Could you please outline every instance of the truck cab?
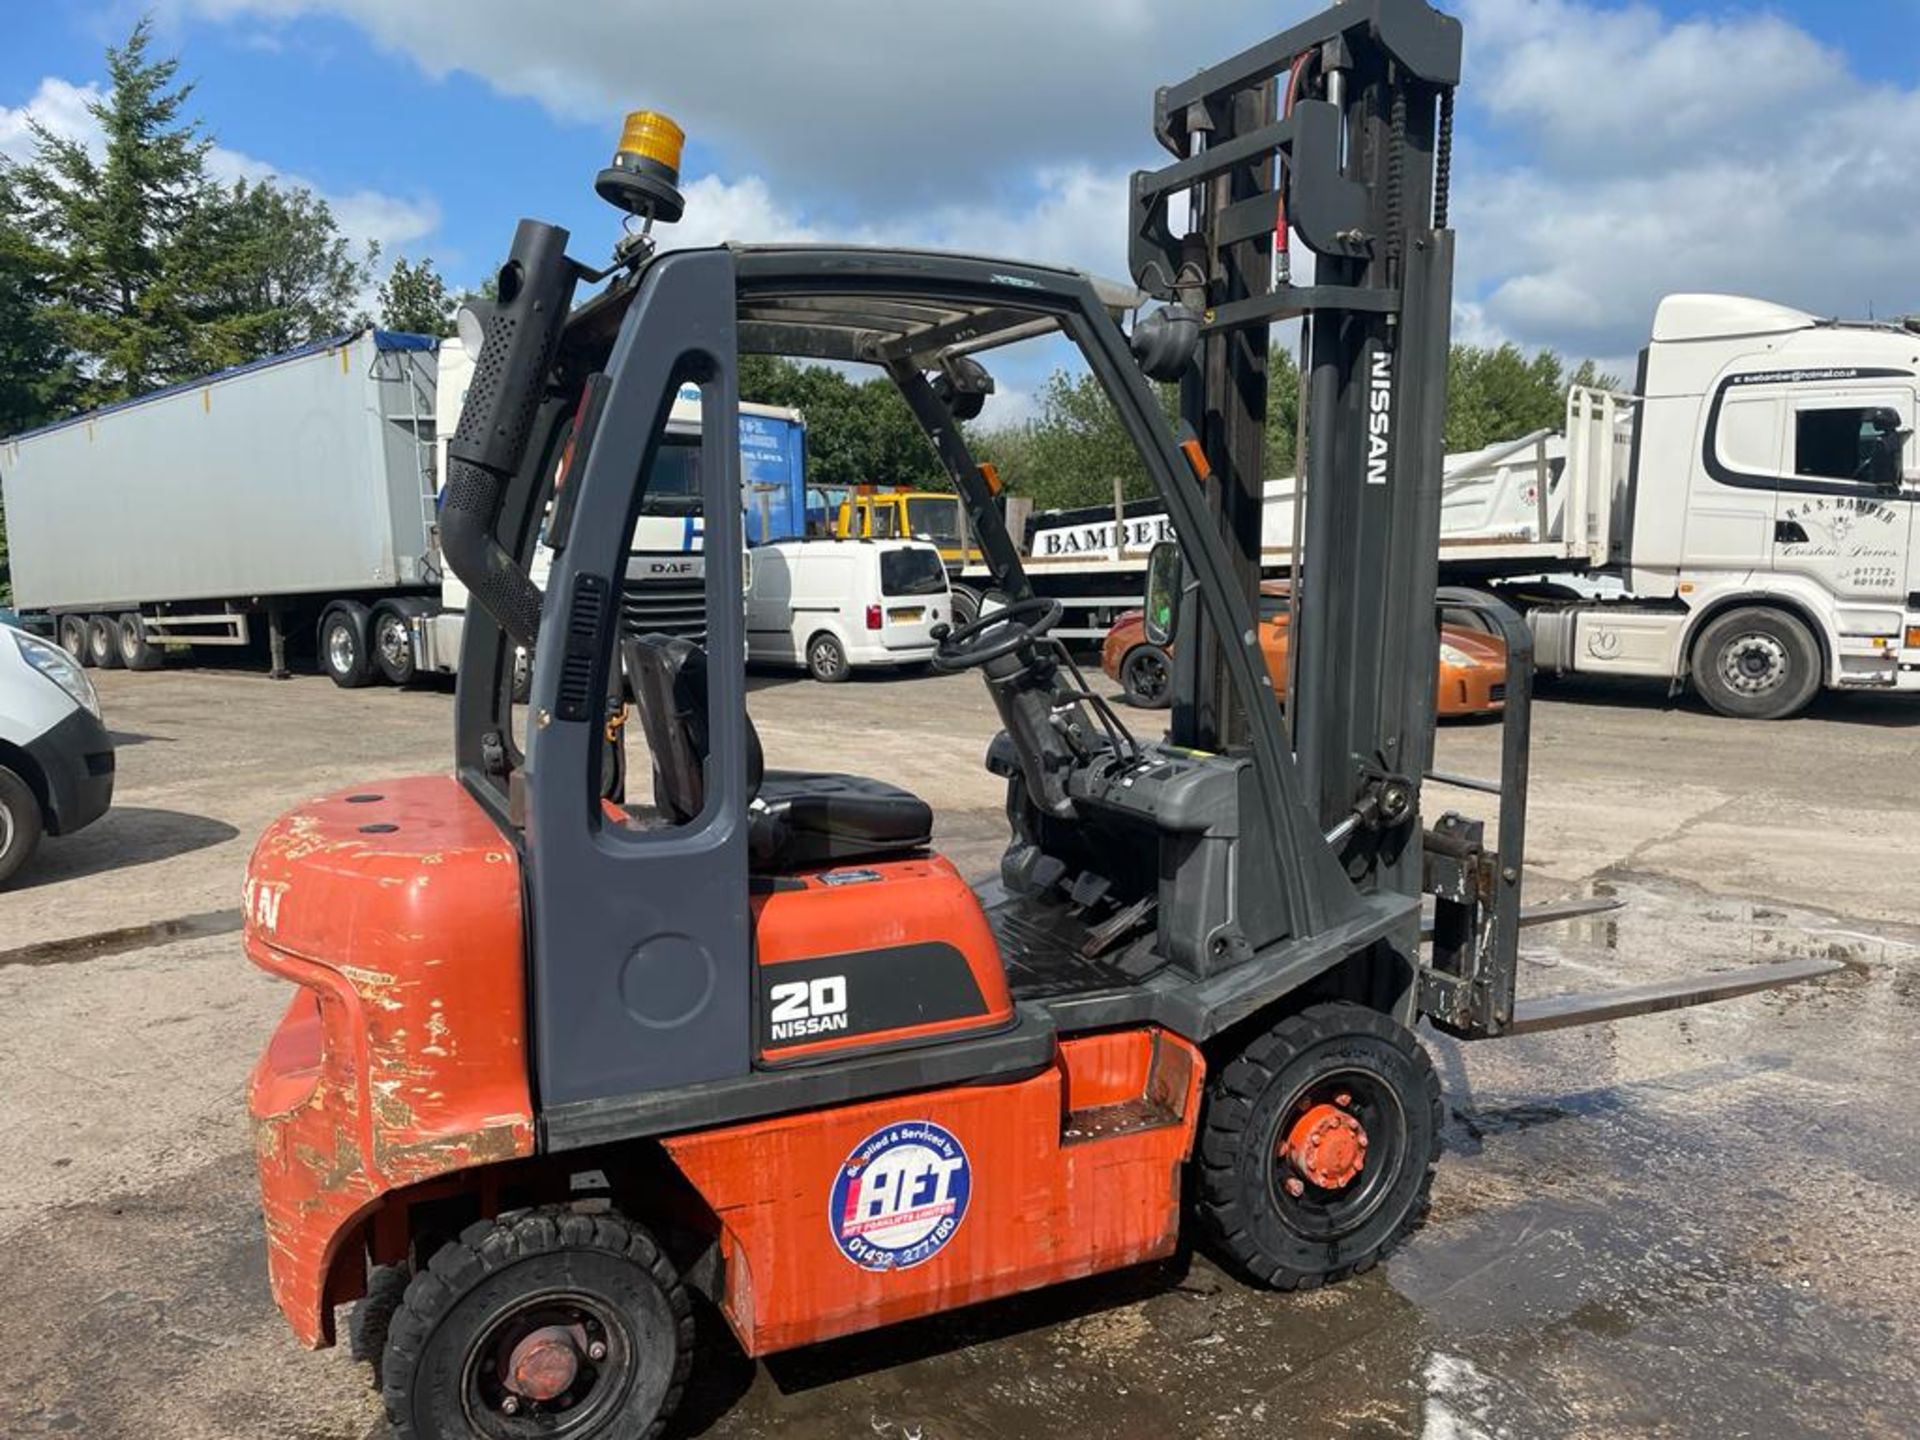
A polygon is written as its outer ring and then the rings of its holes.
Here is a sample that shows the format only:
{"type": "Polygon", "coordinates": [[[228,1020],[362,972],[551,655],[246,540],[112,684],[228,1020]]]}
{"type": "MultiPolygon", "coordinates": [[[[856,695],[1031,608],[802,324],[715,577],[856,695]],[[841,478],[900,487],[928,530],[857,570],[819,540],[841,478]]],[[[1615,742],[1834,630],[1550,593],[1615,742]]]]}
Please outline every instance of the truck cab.
{"type": "Polygon", "coordinates": [[[948,492],[865,485],[857,487],[840,502],[832,530],[837,538],[913,538],[934,544],[952,576],[967,564],[979,564],[982,558],[978,545],[971,539],[958,495],[948,492]]]}
{"type": "Polygon", "coordinates": [[[1568,415],[1568,477],[1594,542],[1593,563],[1617,568],[1632,598],[1536,615],[1544,663],[1569,670],[1689,678],[1722,713],[1765,719],[1798,713],[1821,687],[1920,691],[1920,453],[1914,441],[1920,336],[1912,326],[1831,322],[1762,300],[1720,295],[1675,295],[1663,300],[1641,362],[1637,395],[1616,409],[1609,398],[1576,391],[1568,415]]]}

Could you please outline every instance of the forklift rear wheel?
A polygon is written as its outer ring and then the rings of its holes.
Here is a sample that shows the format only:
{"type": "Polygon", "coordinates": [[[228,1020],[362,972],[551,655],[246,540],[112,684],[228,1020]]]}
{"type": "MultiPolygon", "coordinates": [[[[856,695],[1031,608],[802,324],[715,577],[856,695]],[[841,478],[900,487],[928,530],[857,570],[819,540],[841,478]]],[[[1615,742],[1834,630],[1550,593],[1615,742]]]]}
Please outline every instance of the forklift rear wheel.
{"type": "Polygon", "coordinates": [[[1368,1271],[1425,1221],[1440,1150],[1440,1088],[1432,1063],[1412,1033],[1388,1017],[1356,1004],[1316,1005],[1259,1035],[1219,1073],[1211,1088],[1200,1151],[1199,1205],[1220,1248],[1253,1277],[1279,1290],[1308,1289],[1368,1271]]]}
{"type": "Polygon", "coordinates": [[[412,1281],[391,1323],[381,1370],[384,1404],[397,1440],[524,1440],[538,1436],[582,1440],[649,1440],[660,1432],[680,1397],[690,1365],[693,1322],[687,1294],[671,1264],[644,1229],[613,1212],[584,1213],[553,1206],[474,1223],[439,1251],[412,1281]]]}
{"type": "Polygon", "coordinates": [[[827,683],[836,683],[846,680],[852,672],[844,648],[835,636],[822,631],[809,640],[806,653],[808,670],[815,680],[827,683]]]}
{"type": "Polygon", "coordinates": [[[1171,673],[1169,659],[1165,651],[1151,644],[1137,646],[1125,656],[1120,669],[1120,677],[1126,700],[1137,708],[1162,709],[1171,703],[1171,673]]]}

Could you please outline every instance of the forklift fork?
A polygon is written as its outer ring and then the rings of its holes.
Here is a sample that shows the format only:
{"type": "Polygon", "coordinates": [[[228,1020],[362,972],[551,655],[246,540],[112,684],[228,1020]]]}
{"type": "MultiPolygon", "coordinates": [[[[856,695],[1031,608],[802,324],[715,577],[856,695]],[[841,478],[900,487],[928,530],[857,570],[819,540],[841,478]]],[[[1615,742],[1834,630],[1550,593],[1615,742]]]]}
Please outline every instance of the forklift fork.
{"type": "Polygon", "coordinates": [[[1520,931],[1617,909],[1621,902],[1608,896],[1523,907],[1522,893],[1534,662],[1531,627],[1503,601],[1470,589],[1439,587],[1435,595],[1441,607],[1475,612],[1502,638],[1506,648],[1506,684],[1502,722],[1501,773],[1497,782],[1430,770],[1427,779],[1500,797],[1495,850],[1484,848],[1484,823],[1448,811],[1424,836],[1425,888],[1433,901],[1427,958],[1419,972],[1419,1006],[1437,1028],[1463,1039],[1484,1039],[1574,1027],[1705,1004],[1814,979],[1844,968],[1838,961],[1806,958],[1592,992],[1516,999],[1520,931]]]}

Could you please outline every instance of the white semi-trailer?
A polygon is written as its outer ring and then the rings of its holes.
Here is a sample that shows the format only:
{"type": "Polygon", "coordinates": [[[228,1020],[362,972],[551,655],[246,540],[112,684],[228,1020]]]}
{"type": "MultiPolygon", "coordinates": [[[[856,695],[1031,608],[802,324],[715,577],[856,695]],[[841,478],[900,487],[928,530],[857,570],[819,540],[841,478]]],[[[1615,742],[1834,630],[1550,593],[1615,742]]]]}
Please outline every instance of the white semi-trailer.
{"type": "MultiPolygon", "coordinates": [[[[1565,427],[1447,459],[1443,482],[1441,582],[1498,593],[1525,611],[1536,634],[1538,666],[1551,673],[1614,674],[1690,683],[1716,711],[1753,719],[1796,715],[1823,688],[1920,692],[1920,449],[1913,440],[1920,375],[1920,323],[1841,323],[1759,300],[1719,295],[1672,295],[1660,303],[1632,395],[1577,388],[1569,394],[1565,427]]],[[[1036,517],[1029,528],[1027,569],[1037,588],[1065,599],[1082,614],[1078,634],[1098,634],[1115,611],[1137,601],[1146,554],[1167,524],[1156,508],[1135,507],[1036,517]]],[[[1262,563],[1275,576],[1290,570],[1296,529],[1293,480],[1267,483],[1262,563]]]]}
{"type": "Polygon", "coordinates": [[[368,628],[375,613],[395,600],[426,602],[436,595],[442,577],[434,526],[433,408],[437,343],[429,337],[370,331],[319,343],[0,441],[0,462],[16,608],[50,615],[61,643],[90,666],[153,668],[165,644],[248,646],[264,624],[271,634],[275,667],[284,670],[287,644],[313,637],[326,660],[330,646],[347,646],[352,667],[369,668],[368,628]]]}
{"type": "MultiPolygon", "coordinates": [[[[382,331],[330,340],[0,441],[0,460],[16,606],[29,617],[46,616],[62,644],[88,666],[156,668],[172,644],[247,646],[266,628],[275,671],[284,674],[289,650],[313,649],[324,672],[344,688],[454,670],[468,595],[439,554],[437,504],[445,437],[451,434],[473,365],[460,341],[382,331]]],[[[690,389],[677,403],[634,532],[623,610],[628,628],[700,638],[705,630],[698,479],[699,391],[690,389]]],[[[784,539],[805,529],[805,425],[791,409],[741,404],[743,512],[751,540],[784,539]]],[[[536,555],[535,580],[544,581],[544,557],[536,555]]]]}

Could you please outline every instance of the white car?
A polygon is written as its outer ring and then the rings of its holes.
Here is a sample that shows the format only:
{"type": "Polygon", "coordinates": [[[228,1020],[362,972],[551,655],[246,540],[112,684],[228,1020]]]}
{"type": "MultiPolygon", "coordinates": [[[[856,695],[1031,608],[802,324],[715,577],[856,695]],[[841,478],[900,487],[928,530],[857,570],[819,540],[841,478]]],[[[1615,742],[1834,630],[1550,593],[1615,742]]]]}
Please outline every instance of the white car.
{"type": "Polygon", "coordinates": [[[43,835],[69,835],[100,817],[110,807],[116,760],[113,743],[101,719],[97,694],[78,662],[62,648],[11,626],[0,625],[0,887],[13,877],[35,851],[43,835]]]}
{"type": "Polygon", "coordinates": [[[855,668],[920,665],[931,659],[935,648],[933,626],[952,619],[952,604],[945,565],[934,545],[914,540],[810,540],[775,542],[753,548],[748,607],[748,659],[754,662],[802,666],[819,681],[845,681],[855,668]]]}

